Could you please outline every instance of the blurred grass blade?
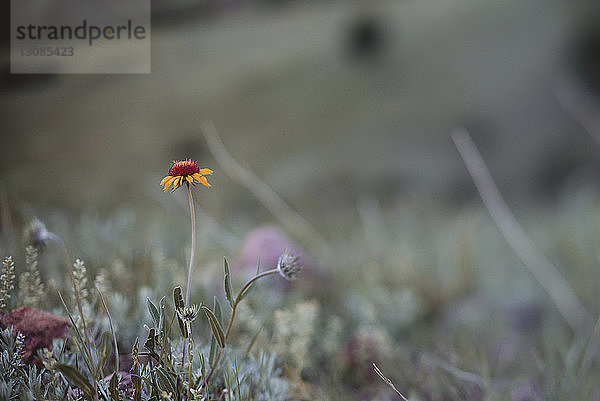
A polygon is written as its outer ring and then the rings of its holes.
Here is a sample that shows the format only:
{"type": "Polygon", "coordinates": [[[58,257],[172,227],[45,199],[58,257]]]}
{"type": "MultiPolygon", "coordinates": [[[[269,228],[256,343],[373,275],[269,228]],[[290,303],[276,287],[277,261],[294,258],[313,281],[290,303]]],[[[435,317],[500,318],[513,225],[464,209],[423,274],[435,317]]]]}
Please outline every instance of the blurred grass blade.
{"type": "Polygon", "coordinates": [[[83,349],[82,356],[86,365],[90,372],[94,371],[93,370],[91,360],[91,355],[89,354],[89,350],[85,345],[85,343],[81,333],[77,326],[75,321],[64,300],[60,291],[58,292],[59,297],[65,309],[70,320],[72,326],[76,334],[76,339],[77,345],[82,351],[83,349]]]}
{"type": "Polygon", "coordinates": [[[99,357],[98,362],[96,367],[97,377],[102,373],[102,369],[109,357],[111,352],[110,333],[108,332],[104,332],[101,337],[100,343],[98,349],[99,353],[99,357]]]}
{"type": "Polygon", "coordinates": [[[104,308],[107,314],[110,326],[113,339],[115,358],[115,374],[118,374],[120,367],[120,358],[118,348],[118,344],[116,334],[113,323],[111,315],[109,310],[104,299],[103,295],[97,287],[96,289],[98,292],[104,308]]]}
{"type": "Polygon", "coordinates": [[[528,270],[550,297],[559,312],[575,333],[592,324],[593,320],[591,316],[561,273],[536,246],[522,228],[504,200],[491,175],[482,157],[467,131],[463,128],[456,128],[452,134],[452,138],[492,219],[507,242],[528,270]]]}
{"type": "Polygon", "coordinates": [[[245,354],[244,352],[245,357],[248,357],[250,353],[252,348],[257,340],[264,327],[264,323],[257,331],[254,335],[246,349],[245,354]]]}
{"type": "Polygon", "coordinates": [[[228,176],[251,192],[290,232],[295,233],[297,237],[306,239],[309,245],[320,258],[326,261],[334,260],[335,254],[332,247],[321,233],[315,229],[311,223],[289,205],[265,182],[253,172],[245,168],[234,159],[225,147],[214,124],[210,121],[206,121],[202,125],[201,129],[211,153],[219,165],[228,176]]]}

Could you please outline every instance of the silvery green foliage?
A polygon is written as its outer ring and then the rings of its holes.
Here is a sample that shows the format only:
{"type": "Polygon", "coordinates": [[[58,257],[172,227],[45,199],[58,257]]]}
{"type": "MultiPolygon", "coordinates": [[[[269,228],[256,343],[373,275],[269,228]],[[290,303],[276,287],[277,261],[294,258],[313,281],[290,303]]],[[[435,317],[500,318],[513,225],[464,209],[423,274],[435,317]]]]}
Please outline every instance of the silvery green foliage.
{"type": "Polygon", "coordinates": [[[251,356],[246,359],[237,360],[237,359],[226,358],[226,365],[228,366],[230,381],[230,390],[236,399],[240,395],[240,400],[252,399],[258,401],[285,400],[287,392],[289,386],[286,380],[280,378],[280,370],[275,367],[276,358],[275,354],[269,354],[262,350],[257,357],[251,356]],[[238,378],[239,380],[239,390],[238,387],[238,378]]]}
{"type": "Polygon", "coordinates": [[[0,399],[12,400],[17,399],[24,386],[25,372],[22,356],[22,345],[23,336],[17,339],[13,337],[12,330],[8,328],[0,331],[0,399]]]}
{"type": "Polygon", "coordinates": [[[0,400],[29,400],[52,399],[62,399],[66,394],[67,389],[62,380],[58,377],[54,377],[44,369],[39,370],[34,366],[26,366],[22,359],[23,352],[19,337],[15,339],[11,327],[0,331],[0,400]]]}
{"type": "MultiPolygon", "coordinates": [[[[285,400],[289,385],[287,381],[281,377],[281,371],[276,364],[276,354],[260,351],[257,356],[251,355],[245,356],[241,350],[229,347],[224,350],[224,355],[216,370],[209,386],[211,393],[215,393],[215,389],[222,390],[227,389],[233,400],[274,401],[285,400]]],[[[194,378],[200,386],[202,382],[202,372],[200,358],[196,357],[192,365],[194,378]]],[[[210,346],[195,347],[194,355],[209,355],[210,346]]]]}

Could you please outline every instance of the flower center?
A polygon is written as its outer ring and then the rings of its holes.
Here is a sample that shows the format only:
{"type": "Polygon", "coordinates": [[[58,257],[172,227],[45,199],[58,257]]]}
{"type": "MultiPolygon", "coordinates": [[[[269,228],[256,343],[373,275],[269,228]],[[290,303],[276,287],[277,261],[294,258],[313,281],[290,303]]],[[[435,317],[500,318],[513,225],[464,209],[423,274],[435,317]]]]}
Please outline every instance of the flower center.
{"type": "Polygon", "coordinates": [[[174,161],[170,167],[168,175],[173,176],[186,176],[194,174],[199,172],[200,170],[197,163],[195,161],[187,160],[181,161],[174,161]]]}

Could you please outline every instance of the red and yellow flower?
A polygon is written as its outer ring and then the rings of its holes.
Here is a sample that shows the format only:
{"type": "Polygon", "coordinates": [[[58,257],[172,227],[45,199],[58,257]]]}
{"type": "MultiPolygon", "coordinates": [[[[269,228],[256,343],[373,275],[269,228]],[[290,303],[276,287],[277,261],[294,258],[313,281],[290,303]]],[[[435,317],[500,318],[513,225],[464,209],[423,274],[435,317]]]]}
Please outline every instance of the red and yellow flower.
{"type": "Polygon", "coordinates": [[[195,185],[196,183],[200,183],[209,188],[210,184],[205,176],[213,173],[212,169],[204,168],[199,168],[197,162],[189,159],[178,161],[173,161],[171,165],[167,176],[163,178],[160,184],[165,192],[172,186],[172,191],[174,191],[180,187],[185,183],[195,185]]]}

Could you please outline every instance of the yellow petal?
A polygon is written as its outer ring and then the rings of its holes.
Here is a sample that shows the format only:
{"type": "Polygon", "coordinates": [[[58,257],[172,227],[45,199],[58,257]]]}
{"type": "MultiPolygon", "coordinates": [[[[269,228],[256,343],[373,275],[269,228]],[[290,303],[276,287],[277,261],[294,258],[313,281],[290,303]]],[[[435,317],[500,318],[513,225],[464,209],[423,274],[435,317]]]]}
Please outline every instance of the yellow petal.
{"type": "Polygon", "coordinates": [[[201,175],[199,173],[195,173],[191,176],[194,180],[199,181],[200,181],[200,179],[201,175]]]}
{"type": "Polygon", "coordinates": [[[199,180],[202,184],[208,187],[210,187],[210,183],[207,181],[206,177],[202,176],[201,176],[199,180]]]}
{"type": "Polygon", "coordinates": [[[172,183],[176,180],[177,177],[171,177],[166,183],[165,188],[164,186],[164,191],[167,192],[172,183]]]}
{"type": "Polygon", "coordinates": [[[177,176],[173,184],[173,191],[177,189],[180,185],[180,182],[182,178],[181,176],[177,176]]]}
{"type": "Polygon", "coordinates": [[[204,175],[210,175],[214,172],[212,170],[207,168],[202,168],[204,169],[200,169],[199,174],[204,175]]]}
{"type": "Polygon", "coordinates": [[[190,176],[186,176],[185,178],[187,182],[188,181],[190,183],[194,183],[194,179],[190,176]]]}
{"type": "Polygon", "coordinates": [[[173,177],[169,175],[165,177],[161,180],[160,185],[164,185],[166,182],[172,178],[173,177]]]}

